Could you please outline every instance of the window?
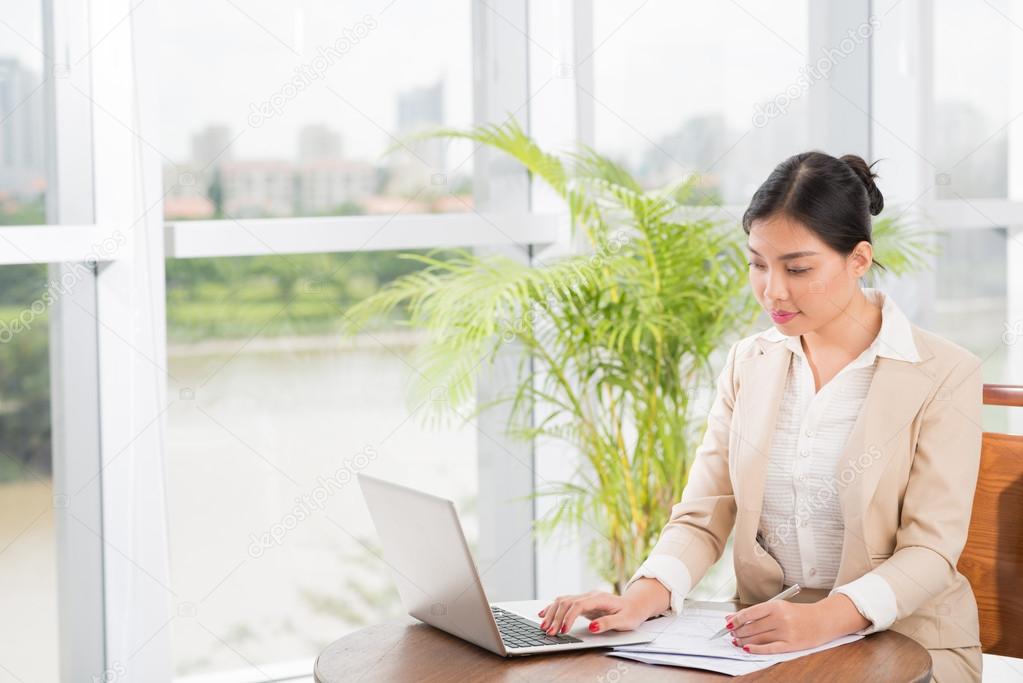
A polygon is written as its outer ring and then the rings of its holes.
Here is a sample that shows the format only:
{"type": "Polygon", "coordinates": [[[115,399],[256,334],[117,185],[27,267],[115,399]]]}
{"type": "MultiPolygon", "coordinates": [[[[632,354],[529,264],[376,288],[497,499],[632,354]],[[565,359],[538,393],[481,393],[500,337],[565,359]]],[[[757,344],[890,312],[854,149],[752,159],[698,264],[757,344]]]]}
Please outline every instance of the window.
{"type": "Polygon", "coordinates": [[[163,164],[165,216],[173,220],[369,214],[463,212],[471,210],[472,146],[438,140],[406,142],[407,137],[429,126],[468,126],[472,119],[472,100],[470,3],[450,2],[442,10],[417,4],[335,3],[307,0],[301,3],[160,1],[161,139],[158,144],[163,164]]]}
{"type": "Polygon", "coordinates": [[[703,198],[723,204],[743,204],[778,162],[810,145],[809,95],[800,84],[808,60],[808,3],[792,0],[772,4],[769,12],[756,4],[653,2],[595,3],[594,8],[593,55],[594,91],[583,95],[592,98],[596,149],[619,158],[646,186],[653,187],[680,180],[692,172],[700,176],[703,198]]]}
{"type": "Polygon", "coordinates": [[[455,499],[471,541],[475,545],[476,435],[474,422],[430,422],[433,397],[413,399],[408,391],[418,375],[416,353],[423,341],[422,333],[389,322],[349,339],[340,334],[345,310],[389,280],[418,266],[390,252],[357,253],[169,260],[167,264],[168,368],[168,507],[173,585],[182,596],[195,596],[187,618],[175,620],[173,628],[175,672],[184,675],[241,669],[257,675],[265,666],[295,660],[295,671],[305,671],[320,649],[350,630],[403,613],[354,477],[360,470],[455,499]]]}
{"type": "Polygon", "coordinates": [[[42,27],[42,8],[40,4],[27,3],[5,8],[0,26],[0,131],[0,225],[45,224],[44,213],[46,186],[45,172],[46,132],[43,123],[45,119],[44,62],[42,27]]]}
{"type": "Polygon", "coordinates": [[[1018,24],[1014,25],[1011,17],[1020,13],[1013,3],[959,3],[947,0],[934,2],[933,76],[934,106],[930,129],[932,160],[938,169],[936,195],[937,199],[976,198],[994,198],[1023,200],[1023,183],[1018,178],[1023,168],[1023,150],[1015,140],[1023,129],[1018,117],[1019,101],[1018,55],[1020,38],[1018,24]]]}
{"type": "Polygon", "coordinates": [[[423,335],[390,321],[349,339],[341,335],[345,310],[395,277],[419,266],[396,255],[420,249],[530,244],[548,241],[554,224],[533,225],[522,207],[505,202],[510,217],[479,214],[472,201],[473,145],[407,141],[406,136],[430,125],[465,127],[473,122],[470,3],[452,5],[443,13],[412,6],[338,6],[309,2],[295,6],[161,3],[161,148],[167,224],[166,297],[167,344],[167,515],[172,583],[180,601],[171,627],[173,668],[177,676],[281,677],[308,672],[315,654],[341,634],[402,611],[355,481],[354,472],[365,471],[454,499],[475,550],[481,524],[476,424],[455,418],[430,422],[432,405],[410,396],[423,335]],[[224,26],[231,26],[232,50],[223,50],[224,26]]]}
{"type": "MultiPolygon", "coordinates": [[[[810,65],[809,7],[805,1],[774,2],[769,13],[753,3],[706,4],[669,2],[594,3],[592,59],[593,67],[593,93],[583,83],[581,96],[592,104],[595,149],[618,159],[648,189],[679,181],[692,174],[699,178],[697,199],[723,205],[744,205],[778,162],[823,141],[813,137],[810,89],[814,84],[810,65]]],[[[694,599],[727,600],[735,588],[731,538],[723,555],[691,593],[694,599]]]]}
{"type": "MultiPolygon", "coordinates": [[[[1010,354],[1014,347],[1006,341],[1014,331],[1007,322],[1008,266],[1008,233],[1005,227],[978,228],[972,229],[948,230],[939,240],[942,250],[937,259],[933,331],[963,346],[981,358],[983,380],[987,383],[1005,384],[1011,375],[1010,354]]],[[[1011,431],[1007,422],[1011,412],[1003,408],[985,407],[983,428],[990,431],[1011,431]]]]}
{"type": "MultiPolygon", "coordinates": [[[[0,587],[0,598],[6,615],[0,624],[0,669],[13,680],[57,681],[59,655],[56,506],[50,410],[49,305],[55,292],[49,288],[47,264],[0,265],[0,587]]],[[[0,226],[46,224],[46,142],[42,5],[31,3],[6,7],[0,14],[0,183],[0,226]]]]}
{"type": "MultiPolygon", "coordinates": [[[[1013,272],[1019,272],[1020,236],[1015,226],[1023,223],[1023,185],[1020,181],[1023,164],[1023,150],[1020,146],[1019,95],[1016,84],[1020,65],[1019,8],[1013,3],[955,3],[942,0],[933,4],[932,87],[934,93],[924,153],[933,173],[933,193],[936,200],[926,213],[941,228],[947,228],[938,240],[943,252],[937,257],[935,272],[934,330],[980,356],[985,383],[1019,383],[1023,360],[1020,356],[1019,298],[1014,296],[1013,272]]],[[[985,407],[983,428],[994,431],[1017,431],[1023,424],[1011,409],[985,407]]]]}
{"type": "Polygon", "coordinates": [[[0,266],[0,587],[5,617],[0,623],[0,669],[13,676],[12,680],[54,681],[58,680],[57,543],[54,509],[60,500],[55,499],[50,425],[49,322],[44,296],[47,284],[46,265],[0,266]]]}

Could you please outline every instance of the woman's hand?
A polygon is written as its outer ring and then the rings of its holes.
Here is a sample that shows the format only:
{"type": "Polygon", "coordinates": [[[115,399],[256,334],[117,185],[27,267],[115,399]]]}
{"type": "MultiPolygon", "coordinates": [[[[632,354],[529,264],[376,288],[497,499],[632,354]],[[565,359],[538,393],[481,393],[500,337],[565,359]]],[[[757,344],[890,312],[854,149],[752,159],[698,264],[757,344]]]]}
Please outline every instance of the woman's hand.
{"type": "Polygon", "coordinates": [[[837,593],[814,603],[795,603],[783,600],[764,602],[725,616],[727,624],[732,624],[733,644],[753,654],[770,654],[788,652],[815,647],[868,626],[870,622],[862,617],[850,599],[843,594],[837,593]]]}
{"type": "Polygon", "coordinates": [[[539,612],[537,616],[544,617],[540,627],[550,635],[569,631],[577,617],[582,616],[591,620],[589,630],[594,633],[615,630],[625,631],[634,629],[652,615],[664,612],[669,606],[670,594],[667,588],[657,579],[642,577],[630,583],[623,596],[597,591],[576,595],[559,597],[539,612]]]}
{"type": "Polygon", "coordinates": [[[589,627],[590,632],[598,633],[608,630],[618,630],[625,631],[634,629],[648,618],[641,605],[635,600],[605,592],[593,591],[584,594],[559,597],[539,612],[537,616],[544,617],[540,627],[550,635],[568,632],[577,617],[582,616],[591,620],[589,627]]]}

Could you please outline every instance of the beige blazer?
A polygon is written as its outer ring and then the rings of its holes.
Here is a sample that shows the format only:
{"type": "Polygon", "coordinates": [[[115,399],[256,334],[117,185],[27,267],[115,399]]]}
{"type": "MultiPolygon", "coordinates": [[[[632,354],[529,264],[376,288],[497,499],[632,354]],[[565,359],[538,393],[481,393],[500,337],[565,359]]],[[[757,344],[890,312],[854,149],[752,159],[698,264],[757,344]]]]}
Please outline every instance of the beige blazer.
{"type": "MultiPolygon", "coordinates": [[[[969,581],[955,569],[967,535],[979,465],[981,442],[982,383],[978,356],[914,324],[911,330],[920,355],[919,363],[880,357],[864,405],[850,436],[831,489],[839,498],[846,527],[836,588],[872,571],[888,582],[897,598],[898,616],[891,628],[916,640],[929,649],[980,645],[976,602],[969,581]]],[[[734,528],[734,562],[739,600],[749,604],[763,601],[783,590],[783,570],[759,542],[757,534],[772,436],[792,352],[783,343],[752,336],[733,344],[718,382],[703,441],[697,450],[686,487],[651,554],[668,554],[683,561],[695,585],[721,554],[734,528]]]]}

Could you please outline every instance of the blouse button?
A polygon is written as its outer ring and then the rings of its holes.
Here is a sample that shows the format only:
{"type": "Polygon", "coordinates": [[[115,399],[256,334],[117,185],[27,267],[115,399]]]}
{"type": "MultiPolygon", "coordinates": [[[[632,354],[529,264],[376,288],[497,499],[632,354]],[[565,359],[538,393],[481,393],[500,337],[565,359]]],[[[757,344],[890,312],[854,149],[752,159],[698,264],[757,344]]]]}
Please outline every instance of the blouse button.
{"type": "Polygon", "coordinates": [[[809,429],[805,430],[805,435],[808,437],[813,437],[814,435],[814,431],[809,429]]]}
{"type": "Polygon", "coordinates": [[[814,568],[810,568],[809,573],[810,576],[815,576],[816,574],[816,569],[814,568]]]}

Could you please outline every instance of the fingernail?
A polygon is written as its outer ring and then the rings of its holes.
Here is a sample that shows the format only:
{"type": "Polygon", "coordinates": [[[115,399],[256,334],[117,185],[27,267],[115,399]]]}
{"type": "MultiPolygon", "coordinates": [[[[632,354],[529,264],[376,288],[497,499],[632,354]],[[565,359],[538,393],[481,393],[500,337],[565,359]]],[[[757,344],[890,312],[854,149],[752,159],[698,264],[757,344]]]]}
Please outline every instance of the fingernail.
{"type": "Polygon", "coordinates": [[[561,629],[561,633],[565,633],[568,629],[568,624],[566,623],[564,624],[563,624],[561,629]]]}
{"type": "Polygon", "coordinates": [[[732,640],[732,644],[735,646],[738,646],[737,640],[734,637],[732,640]]]}
{"type": "Polygon", "coordinates": [[[742,649],[747,652],[750,652],[750,649],[748,645],[744,645],[742,649]]]}
{"type": "Polygon", "coordinates": [[[726,628],[730,630],[734,629],[733,628],[733,624],[732,622],[728,622],[726,625],[726,628]]]}
{"type": "Polygon", "coordinates": [[[543,615],[543,610],[542,609],[539,613],[538,611],[538,616],[542,617],[543,615]]]}
{"type": "Polygon", "coordinates": [[[588,627],[591,632],[598,632],[600,627],[597,623],[593,622],[591,622],[588,627]]]}

